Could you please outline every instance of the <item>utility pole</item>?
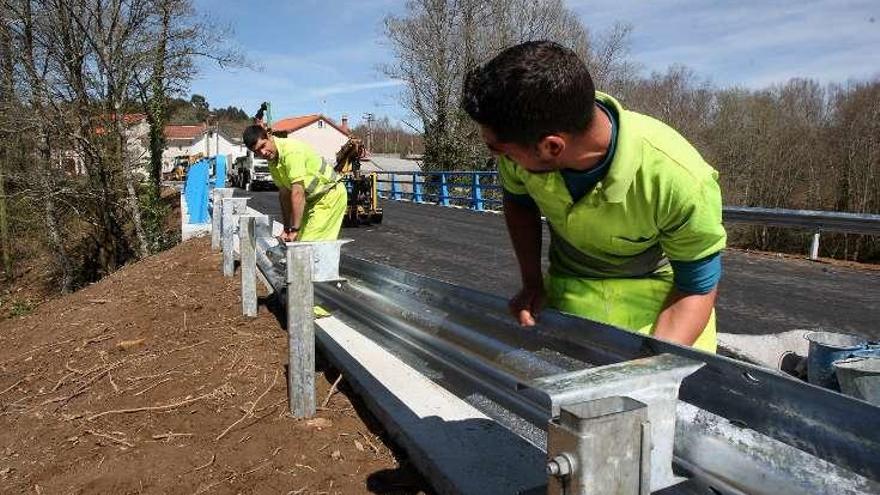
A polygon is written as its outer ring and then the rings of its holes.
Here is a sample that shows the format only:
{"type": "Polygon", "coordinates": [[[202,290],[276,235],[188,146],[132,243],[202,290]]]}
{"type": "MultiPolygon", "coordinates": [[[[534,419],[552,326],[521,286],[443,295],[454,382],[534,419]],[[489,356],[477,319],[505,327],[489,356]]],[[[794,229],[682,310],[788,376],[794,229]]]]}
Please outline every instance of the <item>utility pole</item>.
{"type": "MultiPolygon", "coordinates": [[[[214,135],[216,131],[216,121],[214,113],[209,113],[206,118],[205,122],[206,158],[211,156],[210,149],[211,151],[210,140],[214,135]]],[[[219,151],[216,149],[215,153],[219,151]]]]}
{"type": "Polygon", "coordinates": [[[367,152],[370,153],[372,152],[372,124],[375,119],[374,113],[365,113],[364,118],[367,123],[367,132],[366,141],[367,152]]]}

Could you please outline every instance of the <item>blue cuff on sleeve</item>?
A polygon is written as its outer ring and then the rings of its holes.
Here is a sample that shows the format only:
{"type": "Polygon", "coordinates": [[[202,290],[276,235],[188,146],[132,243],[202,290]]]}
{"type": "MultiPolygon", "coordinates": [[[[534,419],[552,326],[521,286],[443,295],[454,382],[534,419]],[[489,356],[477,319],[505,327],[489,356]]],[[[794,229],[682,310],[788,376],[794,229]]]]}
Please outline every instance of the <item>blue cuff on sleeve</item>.
{"type": "Polygon", "coordinates": [[[504,188],[503,193],[504,199],[512,202],[520,206],[537,210],[538,209],[537,205],[531,196],[527,194],[514,194],[504,188]]]}
{"type": "Polygon", "coordinates": [[[706,294],[716,287],[722,275],[722,270],[721,253],[719,252],[700,260],[694,261],[670,261],[674,274],[674,285],[681,292],[693,294],[706,294]]]}

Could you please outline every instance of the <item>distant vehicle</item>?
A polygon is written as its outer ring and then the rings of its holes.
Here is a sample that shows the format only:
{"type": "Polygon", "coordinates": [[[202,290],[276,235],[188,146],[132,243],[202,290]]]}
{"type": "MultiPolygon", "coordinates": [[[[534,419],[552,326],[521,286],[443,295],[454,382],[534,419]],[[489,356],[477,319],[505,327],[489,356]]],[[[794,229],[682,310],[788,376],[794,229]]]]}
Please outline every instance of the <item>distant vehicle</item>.
{"type": "Polygon", "coordinates": [[[247,191],[259,189],[274,189],[275,186],[269,171],[269,166],[267,160],[254,157],[253,152],[249,152],[246,156],[239,157],[233,162],[232,167],[228,170],[229,181],[233,186],[243,189],[247,191]]]}

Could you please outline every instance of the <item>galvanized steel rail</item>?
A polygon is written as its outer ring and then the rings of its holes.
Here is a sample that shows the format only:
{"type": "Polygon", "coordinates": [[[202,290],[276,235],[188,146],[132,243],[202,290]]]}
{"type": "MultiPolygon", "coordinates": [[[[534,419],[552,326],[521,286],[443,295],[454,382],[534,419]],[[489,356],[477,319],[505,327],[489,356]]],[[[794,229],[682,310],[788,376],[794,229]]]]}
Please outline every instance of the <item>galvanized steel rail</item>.
{"type": "Polygon", "coordinates": [[[745,223],[781,227],[799,228],[808,230],[870,235],[880,235],[880,215],[825,211],[760,208],[756,207],[741,207],[727,206],[723,208],[723,220],[727,222],[745,223]]]}
{"type": "Polygon", "coordinates": [[[351,279],[345,288],[317,286],[316,297],[339,303],[346,316],[395,341],[448,372],[456,371],[491,398],[541,428],[551,415],[551,405],[542,393],[532,393],[536,383],[558,374],[559,368],[571,371],[668,353],[707,363],[682,383],[675,451],[678,466],[723,493],[880,493],[880,430],[876,429],[880,408],[782,375],[778,372],[615,329],[608,326],[551,312],[543,313],[540,327],[525,332],[511,321],[504,299],[370,262],[345,257],[341,273],[351,279]]]}
{"type": "MultiPolygon", "coordinates": [[[[474,391],[495,408],[484,412],[536,446],[545,450],[547,422],[558,414],[559,406],[580,398],[591,399],[591,369],[663,354],[706,364],[682,383],[674,433],[674,464],[699,487],[726,494],[880,493],[880,409],[869,404],[804,383],[772,371],[549,311],[543,314],[540,326],[525,332],[512,322],[503,299],[378,264],[346,257],[341,268],[347,284],[315,284],[315,294],[321,303],[332,306],[334,314],[397,355],[415,357],[430,372],[447,380],[451,391],[463,390],[473,398],[474,391]]],[[[256,262],[266,281],[278,291],[286,287],[286,272],[269,249],[277,242],[264,234],[256,243],[256,262]]]]}
{"type": "MultiPolygon", "coordinates": [[[[395,353],[416,357],[427,373],[452,379],[471,394],[477,389],[488,403],[498,404],[514,418],[497,417],[498,411],[483,411],[540,448],[546,449],[544,431],[558,399],[541,390],[551,390],[556,376],[577,376],[578,370],[666,353],[706,362],[704,367],[682,384],[675,434],[675,465],[699,487],[723,494],[791,494],[814,493],[864,494],[880,492],[880,431],[875,427],[880,410],[868,404],[783,376],[773,371],[667,343],[583,320],[546,311],[541,325],[532,331],[520,330],[508,316],[504,299],[373,263],[345,257],[341,273],[348,278],[348,284],[316,284],[315,295],[321,303],[333,308],[333,313],[395,353]]],[[[280,272],[266,256],[258,256],[260,268],[272,284],[280,286],[280,272]]]]}

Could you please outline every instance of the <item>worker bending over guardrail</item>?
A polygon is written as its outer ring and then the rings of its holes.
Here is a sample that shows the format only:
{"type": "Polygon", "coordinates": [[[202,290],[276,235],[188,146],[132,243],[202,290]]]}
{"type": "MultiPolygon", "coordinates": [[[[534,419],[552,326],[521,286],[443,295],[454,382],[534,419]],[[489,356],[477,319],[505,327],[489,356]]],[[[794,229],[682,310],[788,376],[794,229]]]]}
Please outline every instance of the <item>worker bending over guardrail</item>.
{"type": "Polygon", "coordinates": [[[523,287],[510,301],[510,308],[522,326],[533,326],[543,303],[558,310],[710,352],[716,350],[715,300],[721,272],[720,254],[726,243],[717,173],[683,137],[662,122],[624,109],[616,99],[596,91],[586,65],[574,52],[553,42],[537,41],[513,46],[467,74],[461,107],[479,124],[485,143],[498,157],[498,171],[504,190],[503,202],[506,221],[520,268],[523,287]],[[540,260],[542,236],[541,215],[546,217],[551,235],[549,274],[542,277],[540,260]]]}
{"type": "Polygon", "coordinates": [[[273,137],[262,124],[253,124],[243,131],[243,142],[256,156],[268,160],[271,177],[278,188],[284,228],[281,238],[284,242],[336,240],[339,234],[347,202],[347,191],[331,165],[325,163],[317,153],[306,143],[290,138],[273,137]]]}

